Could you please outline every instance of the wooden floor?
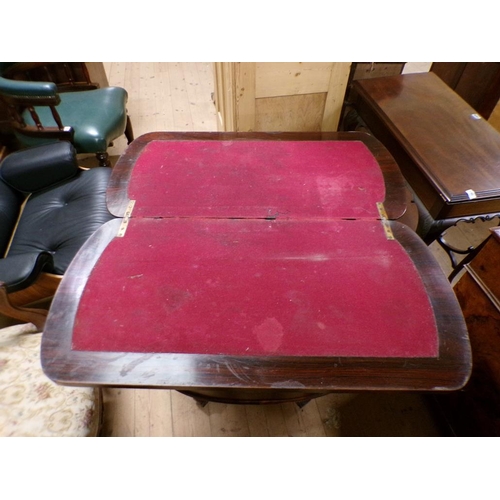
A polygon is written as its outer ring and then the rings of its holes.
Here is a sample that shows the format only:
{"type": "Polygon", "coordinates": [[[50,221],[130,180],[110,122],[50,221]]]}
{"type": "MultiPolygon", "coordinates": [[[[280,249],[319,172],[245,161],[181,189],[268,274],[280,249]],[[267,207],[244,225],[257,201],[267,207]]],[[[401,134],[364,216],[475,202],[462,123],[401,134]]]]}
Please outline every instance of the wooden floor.
{"type": "MultiPolygon", "coordinates": [[[[104,420],[101,436],[438,436],[444,433],[424,397],[416,394],[400,393],[389,394],[331,395],[316,399],[301,408],[294,404],[266,405],[229,405],[214,403],[201,407],[194,400],[175,391],[160,390],[106,389],[104,393],[104,420]]],[[[210,98],[214,89],[211,63],[104,63],[110,84],[124,87],[129,93],[128,109],[136,137],[151,131],[217,131],[215,108],[210,98]]],[[[458,230],[458,239],[467,242],[476,238],[475,230],[468,228],[458,230]]],[[[126,149],[125,139],[119,139],[109,152],[116,157],[126,149]]],[[[439,248],[433,248],[444,270],[449,267],[447,258],[439,248]]]]}

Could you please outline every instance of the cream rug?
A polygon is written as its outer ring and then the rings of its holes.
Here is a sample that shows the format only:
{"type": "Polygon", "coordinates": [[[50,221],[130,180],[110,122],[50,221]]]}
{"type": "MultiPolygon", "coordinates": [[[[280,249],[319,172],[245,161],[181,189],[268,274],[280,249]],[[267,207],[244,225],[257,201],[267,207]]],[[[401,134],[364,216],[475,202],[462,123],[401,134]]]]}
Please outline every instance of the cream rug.
{"type": "Polygon", "coordinates": [[[102,407],[100,393],[97,389],[65,387],[53,383],[42,371],[40,360],[40,346],[42,333],[37,333],[36,328],[33,324],[18,324],[0,328],[0,437],[66,437],[97,436],[99,429],[102,407]]]}

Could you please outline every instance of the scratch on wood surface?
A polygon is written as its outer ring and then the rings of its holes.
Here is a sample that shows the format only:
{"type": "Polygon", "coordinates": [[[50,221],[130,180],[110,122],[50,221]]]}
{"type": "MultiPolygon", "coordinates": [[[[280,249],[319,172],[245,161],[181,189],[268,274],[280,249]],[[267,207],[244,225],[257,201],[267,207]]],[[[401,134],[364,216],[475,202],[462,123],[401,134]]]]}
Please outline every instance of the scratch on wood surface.
{"type": "Polygon", "coordinates": [[[124,377],[133,370],[139,365],[146,361],[154,356],[154,354],[149,354],[147,355],[141,356],[141,357],[125,365],[124,366],[120,372],[120,376],[124,377]]]}

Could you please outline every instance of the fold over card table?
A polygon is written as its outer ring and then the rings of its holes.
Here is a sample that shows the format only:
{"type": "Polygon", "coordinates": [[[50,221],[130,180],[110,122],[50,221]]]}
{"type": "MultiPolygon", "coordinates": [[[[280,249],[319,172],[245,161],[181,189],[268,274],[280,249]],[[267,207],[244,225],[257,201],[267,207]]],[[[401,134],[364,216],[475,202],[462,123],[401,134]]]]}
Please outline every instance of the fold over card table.
{"type": "Polygon", "coordinates": [[[72,385],[165,388],[175,389],[200,399],[241,403],[301,401],[336,391],[383,390],[456,390],[466,383],[472,364],[465,323],[451,287],[424,243],[402,221],[406,211],[406,187],[395,162],[379,142],[365,133],[300,134],[154,133],[137,138],[115,166],[108,192],[108,208],[117,218],[99,229],[83,247],[68,270],[53,301],[42,340],[42,365],[47,375],[58,383],[72,385]]]}

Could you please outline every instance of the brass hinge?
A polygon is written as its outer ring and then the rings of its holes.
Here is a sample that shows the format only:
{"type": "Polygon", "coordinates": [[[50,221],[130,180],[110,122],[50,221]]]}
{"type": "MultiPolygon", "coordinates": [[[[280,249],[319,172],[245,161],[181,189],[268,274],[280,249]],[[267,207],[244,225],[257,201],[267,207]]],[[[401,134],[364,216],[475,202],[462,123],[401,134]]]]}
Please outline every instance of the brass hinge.
{"type": "Polygon", "coordinates": [[[117,237],[122,237],[124,236],[135,204],[135,200],[130,200],[128,204],[125,212],[120,226],[117,235],[117,237]]]}
{"type": "Polygon", "coordinates": [[[395,238],[390,225],[384,205],[380,202],[377,202],[377,207],[380,217],[386,236],[387,240],[394,240],[395,238]]]}

